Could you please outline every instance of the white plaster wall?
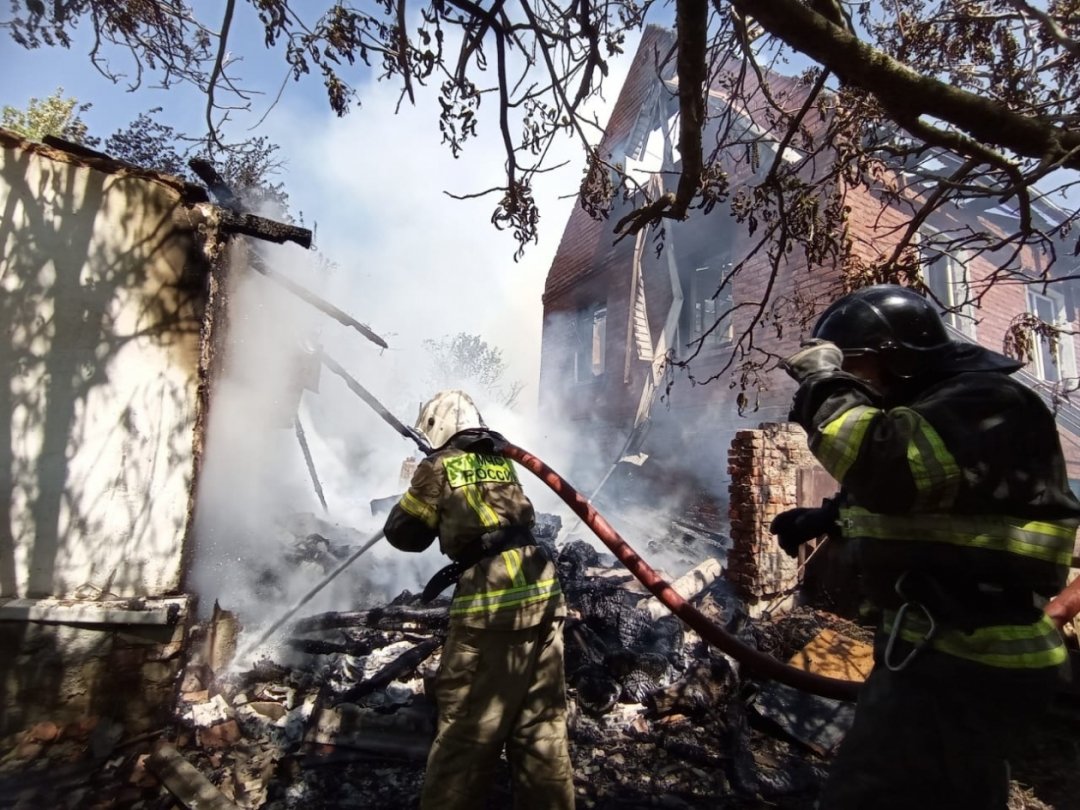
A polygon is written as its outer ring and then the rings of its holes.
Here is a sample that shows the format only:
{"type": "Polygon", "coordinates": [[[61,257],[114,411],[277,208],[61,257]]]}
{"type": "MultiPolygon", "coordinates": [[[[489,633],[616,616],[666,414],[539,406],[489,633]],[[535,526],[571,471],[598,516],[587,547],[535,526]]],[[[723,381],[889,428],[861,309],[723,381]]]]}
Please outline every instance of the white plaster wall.
{"type": "Polygon", "coordinates": [[[151,180],[99,171],[19,148],[4,148],[0,157],[0,336],[0,434],[0,516],[0,596],[122,596],[163,594],[177,590],[191,495],[201,293],[177,286],[192,243],[187,228],[172,221],[182,207],[177,190],[151,180]]]}

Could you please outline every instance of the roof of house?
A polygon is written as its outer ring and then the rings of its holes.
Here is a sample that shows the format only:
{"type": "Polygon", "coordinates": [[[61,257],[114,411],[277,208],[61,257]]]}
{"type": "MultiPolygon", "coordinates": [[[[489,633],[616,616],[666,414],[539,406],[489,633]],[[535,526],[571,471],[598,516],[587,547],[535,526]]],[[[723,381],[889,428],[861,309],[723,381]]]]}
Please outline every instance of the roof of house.
{"type": "MultiPolygon", "coordinates": [[[[642,105],[646,100],[657,78],[657,66],[675,44],[674,32],[660,26],[650,25],[645,28],[637,51],[609,119],[599,148],[602,154],[630,136],[642,105]]],[[[571,213],[546,281],[544,295],[545,300],[581,280],[603,264],[604,254],[610,251],[615,238],[611,221],[594,219],[577,204],[571,213]]]]}
{"type": "MultiPolygon", "coordinates": [[[[668,58],[676,42],[675,31],[656,25],[650,25],[645,28],[636,53],[612,111],[598,151],[606,158],[622,161],[622,147],[640,136],[642,111],[658,86],[666,87],[673,97],[677,94],[678,81],[673,60],[668,58]]],[[[582,282],[605,267],[616,240],[612,221],[593,219],[579,204],[572,211],[546,280],[544,298],[546,302],[582,282]]],[[[748,104],[781,103],[796,111],[804,102],[808,93],[806,84],[798,79],[769,72],[769,99],[762,90],[755,91],[740,103],[742,113],[753,119],[755,111],[746,109],[748,104]]],[[[731,96],[724,86],[723,78],[728,74],[717,71],[709,97],[721,103],[727,103],[731,96]]],[[[813,122],[807,121],[805,125],[814,130],[813,122]]]]}

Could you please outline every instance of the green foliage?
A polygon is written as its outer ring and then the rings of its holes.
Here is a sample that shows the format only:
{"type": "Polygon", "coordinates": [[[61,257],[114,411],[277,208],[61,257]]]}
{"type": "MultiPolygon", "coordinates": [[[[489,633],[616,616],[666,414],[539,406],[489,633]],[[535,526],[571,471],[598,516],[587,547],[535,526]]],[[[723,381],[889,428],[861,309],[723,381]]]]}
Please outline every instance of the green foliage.
{"type": "MultiPolygon", "coordinates": [[[[158,107],[139,114],[136,119],[107,137],[100,148],[110,156],[138,167],[195,180],[187,166],[188,159],[203,145],[202,139],[193,138],[156,118],[163,108],[158,107]]],[[[279,146],[260,136],[240,143],[227,145],[220,160],[215,161],[204,154],[200,155],[215,165],[226,182],[244,201],[245,207],[257,212],[271,206],[283,213],[287,207],[287,196],[282,183],[272,183],[271,178],[281,165],[275,156],[279,146]]],[[[8,105],[3,107],[0,125],[30,140],[41,141],[48,135],[92,148],[99,148],[102,139],[89,135],[88,126],[81,116],[92,108],[92,103],[82,103],[74,97],[65,97],[63,88],[44,99],[31,98],[25,110],[8,105]]]]}
{"type": "Polygon", "coordinates": [[[504,376],[509,364],[503,359],[501,350],[490,345],[477,335],[459,333],[439,340],[425,340],[424,345],[430,356],[433,385],[437,388],[460,387],[467,391],[479,389],[502,404],[512,408],[525,385],[520,381],[504,382],[504,376]]]}
{"type": "Polygon", "coordinates": [[[65,98],[63,88],[59,88],[50,96],[43,99],[31,98],[24,110],[6,104],[0,113],[0,125],[30,140],[41,141],[48,135],[90,147],[96,147],[100,139],[88,135],[88,126],[80,116],[91,108],[91,103],[81,103],[75,97],[65,98]]]}
{"type": "Polygon", "coordinates": [[[139,114],[136,119],[107,138],[104,144],[104,151],[111,156],[137,166],[183,177],[188,177],[186,162],[187,150],[179,150],[186,138],[172,127],[157,120],[154,116],[162,111],[160,107],[139,114]]]}

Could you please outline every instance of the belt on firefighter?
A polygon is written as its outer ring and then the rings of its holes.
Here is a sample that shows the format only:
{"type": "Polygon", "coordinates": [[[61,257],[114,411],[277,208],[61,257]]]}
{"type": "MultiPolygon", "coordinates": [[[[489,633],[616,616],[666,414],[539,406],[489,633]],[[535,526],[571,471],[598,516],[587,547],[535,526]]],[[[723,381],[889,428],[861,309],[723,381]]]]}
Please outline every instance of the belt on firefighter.
{"type": "Polygon", "coordinates": [[[932,576],[923,572],[906,571],[896,580],[895,590],[903,602],[896,611],[886,611],[885,629],[888,635],[884,658],[885,665],[894,672],[902,671],[926,646],[939,646],[938,637],[970,637],[980,631],[985,635],[994,630],[993,624],[1031,624],[1034,608],[1032,591],[1013,588],[1001,588],[985,583],[972,584],[947,590],[932,576]],[[896,661],[896,645],[898,638],[908,642],[912,647],[901,661],[896,661]]]}
{"type": "Polygon", "coordinates": [[[437,571],[428,582],[421,594],[421,603],[425,604],[430,602],[449,587],[456,584],[463,573],[482,561],[511,549],[535,545],[535,540],[530,529],[523,526],[511,526],[482,534],[475,543],[455,560],[437,571]]]}

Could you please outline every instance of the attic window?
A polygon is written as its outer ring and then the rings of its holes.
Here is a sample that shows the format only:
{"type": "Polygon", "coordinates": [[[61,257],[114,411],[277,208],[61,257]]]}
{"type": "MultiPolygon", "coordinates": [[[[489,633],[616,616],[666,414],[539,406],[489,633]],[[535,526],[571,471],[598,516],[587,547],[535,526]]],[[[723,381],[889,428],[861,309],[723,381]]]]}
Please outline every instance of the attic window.
{"type": "Polygon", "coordinates": [[[594,304],[579,313],[576,332],[576,346],[574,358],[574,373],[576,382],[589,382],[604,374],[606,357],[606,327],[607,309],[605,304],[594,304]]]}
{"type": "Polygon", "coordinates": [[[626,174],[643,185],[651,175],[661,172],[665,166],[665,152],[670,151],[670,159],[672,166],[682,158],[674,143],[679,124],[677,112],[661,126],[656,126],[646,133],[641,147],[632,154],[627,154],[625,162],[626,174]]]}

